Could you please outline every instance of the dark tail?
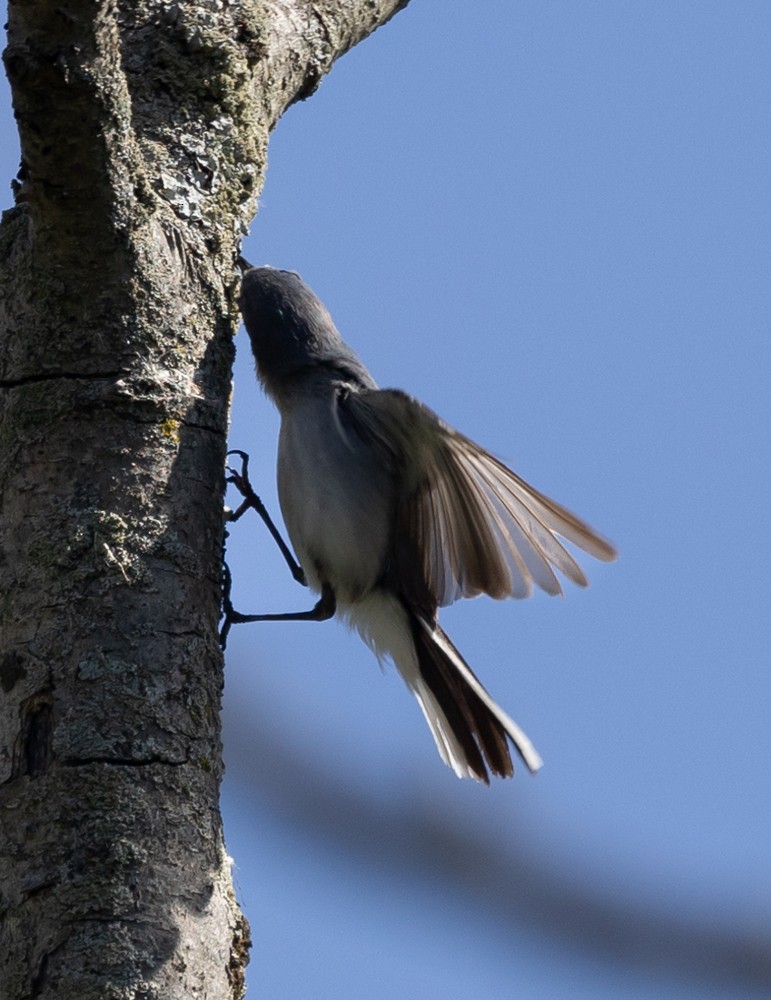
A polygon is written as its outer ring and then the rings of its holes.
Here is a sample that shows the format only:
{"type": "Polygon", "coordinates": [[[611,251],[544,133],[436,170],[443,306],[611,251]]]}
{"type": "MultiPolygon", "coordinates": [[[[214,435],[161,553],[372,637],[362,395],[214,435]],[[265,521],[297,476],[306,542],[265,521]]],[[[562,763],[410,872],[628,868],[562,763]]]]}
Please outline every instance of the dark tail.
{"type": "Polygon", "coordinates": [[[534,773],[542,764],[541,759],[524,733],[492,699],[463,658],[439,625],[430,623],[418,613],[406,608],[410,622],[421,676],[430,697],[415,691],[443,759],[461,777],[472,777],[489,785],[489,773],[502,777],[512,777],[514,770],[508,744],[510,740],[530,770],[534,773]]]}

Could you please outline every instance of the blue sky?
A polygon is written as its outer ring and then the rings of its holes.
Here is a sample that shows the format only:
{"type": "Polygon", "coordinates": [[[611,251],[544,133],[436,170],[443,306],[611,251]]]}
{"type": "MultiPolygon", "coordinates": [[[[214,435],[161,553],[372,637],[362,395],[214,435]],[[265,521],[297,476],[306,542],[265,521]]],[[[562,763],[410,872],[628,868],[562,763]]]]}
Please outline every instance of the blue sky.
{"type": "MultiPolygon", "coordinates": [[[[767,995],[752,956],[771,939],[770,632],[768,573],[771,194],[770,86],[771,5],[764,2],[543,2],[414,0],[408,10],[339,62],[312,99],[289,110],[273,134],[267,183],[244,254],[251,260],[299,270],[330,308],[342,333],[382,385],[405,388],[617,542],[622,557],[611,567],[582,560],[593,586],[524,602],[466,601],[443,612],[442,623],[489,689],[530,735],[547,763],[535,779],[524,773],[488,789],[458,780],[440,762],[419,711],[392,669],[383,676],[368,649],[336,623],[242,626],[231,633],[226,680],[226,832],[237,884],[256,936],[251,975],[255,995],[358,998],[494,996],[540,998],[749,997],[767,995]],[[638,944],[634,960],[611,946],[615,937],[638,944]],[[709,962],[725,953],[724,978],[709,962]]],[[[290,610],[308,606],[256,519],[233,528],[232,564],[241,611],[290,610]]],[[[255,386],[246,337],[239,334],[231,445],[250,451],[254,484],[274,511],[275,414],[255,386]]],[[[6,98],[2,122],[4,175],[10,180],[17,165],[6,98]]]]}

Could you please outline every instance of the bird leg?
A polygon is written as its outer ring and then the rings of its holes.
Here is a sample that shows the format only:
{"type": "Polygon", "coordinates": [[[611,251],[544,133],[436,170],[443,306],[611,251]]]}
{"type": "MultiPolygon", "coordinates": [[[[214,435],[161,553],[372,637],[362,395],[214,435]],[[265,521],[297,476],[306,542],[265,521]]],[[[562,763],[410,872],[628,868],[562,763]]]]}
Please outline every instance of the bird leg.
{"type": "MultiPolygon", "coordinates": [[[[232,575],[223,553],[223,622],[220,632],[220,642],[224,651],[232,624],[262,621],[324,621],[334,616],[336,608],[336,599],[332,587],[327,583],[323,584],[321,596],[315,606],[307,611],[284,613],[245,615],[235,609],[231,601],[232,575]]],[[[234,450],[227,454],[237,454],[241,460],[240,471],[227,466],[227,482],[234,485],[244,499],[237,509],[228,513],[227,520],[235,523],[250,507],[259,514],[279,548],[294,579],[302,585],[307,586],[305,575],[301,567],[276,527],[263,503],[253,490],[248,477],[249,456],[244,451],[234,450]]]]}
{"type": "Polygon", "coordinates": [[[232,450],[227,455],[237,454],[241,459],[241,468],[240,472],[228,466],[226,482],[233,484],[240,493],[244,499],[237,509],[229,513],[227,518],[228,522],[235,522],[250,508],[255,510],[263,520],[282,554],[294,579],[302,585],[307,586],[305,575],[296,558],[276,527],[261,499],[255,494],[248,477],[248,469],[249,457],[245,452],[238,450],[232,450]]]}

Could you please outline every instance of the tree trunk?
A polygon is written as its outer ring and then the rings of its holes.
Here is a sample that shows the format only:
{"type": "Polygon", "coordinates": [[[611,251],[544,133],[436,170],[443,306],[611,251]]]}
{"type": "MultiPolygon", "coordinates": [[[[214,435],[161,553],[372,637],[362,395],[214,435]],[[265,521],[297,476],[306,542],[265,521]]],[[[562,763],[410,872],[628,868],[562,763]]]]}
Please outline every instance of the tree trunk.
{"type": "Polygon", "coordinates": [[[0,998],[227,998],[241,996],[250,935],[234,899],[219,817],[221,653],[218,642],[223,481],[233,331],[237,323],[234,262],[263,180],[268,133],[288,105],[312,92],[335,59],[406,5],[406,0],[319,0],[136,2],[11,0],[6,58],[24,157],[14,206],[0,226],[0,958],[0,998]]]}

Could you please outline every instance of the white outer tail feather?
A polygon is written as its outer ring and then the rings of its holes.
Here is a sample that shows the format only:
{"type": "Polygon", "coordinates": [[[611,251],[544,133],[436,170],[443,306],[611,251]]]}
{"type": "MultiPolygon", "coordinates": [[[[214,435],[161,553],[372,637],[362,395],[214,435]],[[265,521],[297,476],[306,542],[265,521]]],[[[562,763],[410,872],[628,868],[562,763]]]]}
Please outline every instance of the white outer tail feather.
{"type": "Polygon", "coordinates": [[[543,760],[529,738],[513,719],[495,702],[451,644],[447,642],[443,633],[424,619],[419,613],[415,616],[424,629],[452,663],[466,682],[500,723],[514,744],[531,773],[536,773],[543,765],[543,760]]]}
{"type": "MultiPolygon", "coordinates": [[[[480,779],[468,765],[465,754],[439,704],[422,677],[406,610],[396,597],[383,591],[374,591],[355,603],[339,610],[350,626],[356,629],[381,662],[387,657],[394,663],[403,679],[416,698],[434,739],[441,758],[459,778],[480,779]]],[[[416,613],[421,626],[470,687],[500,723],[514,744],[529,770],[534,773],[543,765],[542,759],[525,733],[494,701],[441,632],[416,613]]]]}
{"type": "Polygon", "coordinates": [[[480,779],[468,766],[463,749],[457,740],[444,714],[434,696],[419,676],[414,684],[407,678],[397,663],[398,670],[404,678],[417,701],[433,737],[440,756],[446,765],[450,767],[459,778],[471,778],[475,780],[480,779]]]}

